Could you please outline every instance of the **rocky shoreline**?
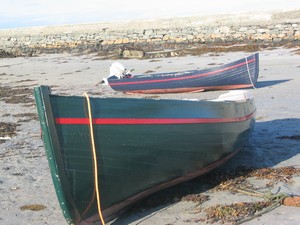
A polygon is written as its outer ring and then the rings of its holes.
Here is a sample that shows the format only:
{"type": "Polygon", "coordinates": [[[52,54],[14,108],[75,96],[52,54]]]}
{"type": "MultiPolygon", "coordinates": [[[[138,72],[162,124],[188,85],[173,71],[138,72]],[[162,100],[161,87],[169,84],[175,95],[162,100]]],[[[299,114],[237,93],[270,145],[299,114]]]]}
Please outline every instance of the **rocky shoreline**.
{"type": "Polygon", "coordinates": [[[126,58],[156,58],[178,56],[182,56],[193,52],[198,54],[212,52],[217,48],[221,48],[226,52],[229,45],[232,49],[237,48],[240,50],[252,48],[256,50],[268,47],[289,46],[299,46],[300,40],[300,10],[293,11],[261,13],[251,13],[184,17],[142,21],[126,21],[111,23],[103,23],[59,26],[39,27],[5,30],[0,30],[0,58],[24,56],[34,56],[42,54],[57,54],[64,53],[79,54],[96,53],[104,59],[111,58],[115,59],[126,58]]]}

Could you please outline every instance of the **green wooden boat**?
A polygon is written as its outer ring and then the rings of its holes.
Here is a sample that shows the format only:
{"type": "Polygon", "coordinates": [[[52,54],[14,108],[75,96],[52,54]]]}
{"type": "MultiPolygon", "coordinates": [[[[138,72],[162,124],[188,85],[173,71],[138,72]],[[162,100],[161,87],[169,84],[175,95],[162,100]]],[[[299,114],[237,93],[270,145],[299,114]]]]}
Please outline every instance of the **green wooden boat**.
{"type": "Polygon", "coordinates": [[[85,96],[63,96],[51,94],[50,88],[46,86],[40,86],[34,88],[37,109],[42,131],[42,137],[46,151],[55,188],[61,208],[66,219],[69,224],[101,224],[112,219],[131,204],[157,191],[202,175],[222,164],[240,150],[248,139],[254,123],[255,107],[252,94],[247,91],[231,91],[211,101],[158,99],[118,98],[97,98],[85,96]]]}

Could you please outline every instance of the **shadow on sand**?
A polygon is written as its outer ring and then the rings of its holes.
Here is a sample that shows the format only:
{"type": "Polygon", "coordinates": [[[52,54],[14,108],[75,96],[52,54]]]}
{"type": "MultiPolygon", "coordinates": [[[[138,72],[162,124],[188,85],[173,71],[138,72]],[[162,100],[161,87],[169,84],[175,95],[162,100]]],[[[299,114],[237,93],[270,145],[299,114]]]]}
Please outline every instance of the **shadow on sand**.
{"type": "Polygon", "coordinates": [[[243,165],[249,167],[255,167],[259,168],[266,167],[271,167],[276,166],[281,163],[291,158],[300,153],[300,149],[299,145],[300,143],[299,139],[294,138],[300,135],[300,119],[294,118],[290,118],[284,119],[262,122],[257,121],[255,124],[255,127],[251,135],[249,142],[242,151],[238,154],[228,163],[224,167],[229,169],[238,166],[243,165]]]}
{"type": "Polygon", "coordinates": [[[262,88],[272,86],[283,83],[290,81],[291,80],[286,79],[284,80],[279,80],[263,81],[257,81],[257,82],[255,86],[257,88],[262,88]]]}
{"type": "MultiPolygon", "coordinates": [[[[222,166],[209,173],[206,175],[161,191],[154,194],[137,203],[121,216],[111,223],[111,225],[115,225],[128,224],[133,222],[139,220],[139,223],[156,213],[167,209],[183,197],[191,194],[198,195],[205,191],[210,189],[216,186],[206,182],[206,179],[202,179],[203,177],[212,175],[216,172],[223,171],[231,171],[237,169],[238,167],[255,168],[259,168],[272,167],[292,158],[296,155],[300,153],[300,139],[300,119],[293,119],[285,119],[262,122],[257,121],[249,141],[239,153],[222,166]]],[[[300,162],[298,162],[299,167],[300,162]]]]}

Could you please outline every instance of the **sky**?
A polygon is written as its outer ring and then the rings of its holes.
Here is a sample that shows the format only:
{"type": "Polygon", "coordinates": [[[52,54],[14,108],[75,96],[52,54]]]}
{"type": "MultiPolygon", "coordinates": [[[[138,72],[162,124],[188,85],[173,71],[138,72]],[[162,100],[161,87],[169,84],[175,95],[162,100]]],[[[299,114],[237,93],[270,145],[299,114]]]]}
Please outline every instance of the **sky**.
{"type": "Polygon", "coordinates": [[[6,29],[27,27],[44,26],[90,23],[101,22],[113,22],[134,20],[141,19],[150,19],[183,16],[205,15],[227,13],[258,12],[281,10],[287,10],[300,9],[300,0],[208,0],[124,0],[56,0],[0,0],[0,29],[6,29]]]}

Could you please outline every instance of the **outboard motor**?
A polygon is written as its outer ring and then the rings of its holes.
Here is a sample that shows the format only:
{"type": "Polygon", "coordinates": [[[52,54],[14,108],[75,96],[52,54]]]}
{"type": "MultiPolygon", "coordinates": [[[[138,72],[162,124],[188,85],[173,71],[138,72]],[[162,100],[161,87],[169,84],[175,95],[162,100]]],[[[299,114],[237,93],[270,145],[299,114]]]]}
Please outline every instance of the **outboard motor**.
{"type": "Polygon", "coordinates": [[[108,83],[107,79],[116,79],[129,78],[133,77],[130,73],[135,69],[131,70],[127,71],[127,70],[122,64],[118,62],[115,62],[110,65],[110,73],[108,77],[109,78],[103,78],[103,79],[100,83],[107,85],[108,83]]]}
{"type": "Polygon", "coordinates": [[[126,69],[122,64],[118,62],[115,62],[111,64],[110,69],[110,74],[108,78],[113,78],[114,76],[119,79],[124,77],[123,76],[126,74],[126,69]]]}

